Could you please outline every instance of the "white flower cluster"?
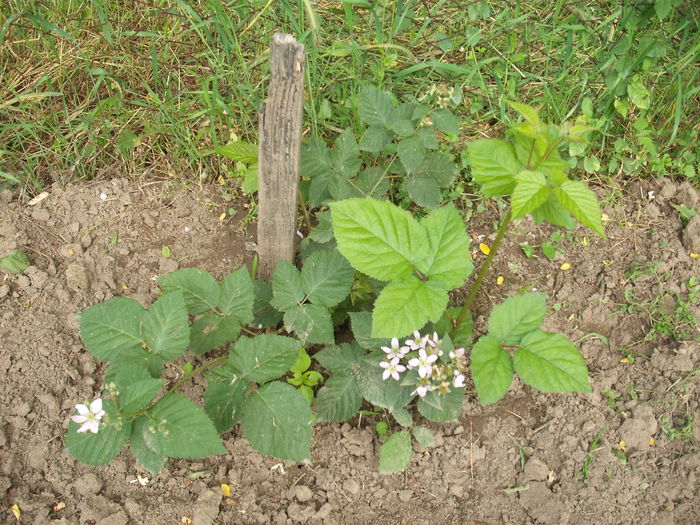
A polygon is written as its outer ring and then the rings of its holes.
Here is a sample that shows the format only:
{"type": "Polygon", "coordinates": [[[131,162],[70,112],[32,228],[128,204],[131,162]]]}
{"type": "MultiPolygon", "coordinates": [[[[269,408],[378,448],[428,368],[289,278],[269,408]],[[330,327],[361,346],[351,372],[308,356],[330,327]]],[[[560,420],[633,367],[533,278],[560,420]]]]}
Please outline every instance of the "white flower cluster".
{"type": "Polygon", "coordinates": [[[416,330],[412,339],[405,340],[404,345],[400,347],[398,338],[392,338],[390,347],[380,347],[387,355],[380,365],[384,370],[383,375],[384,380],[391,378],[398,381],[401,373],[416,368],[418,373],[418,380],[413,395],[425,396],[428,392],[436,390],[441,394],[449,393],[451,387],[460,388],[465,386],[466,361],[464,348],[458,348],[449,352],[449,362],[444,357],[444,352],[441,347],[442,342],[437,333],[423,336],[416,330]]]}

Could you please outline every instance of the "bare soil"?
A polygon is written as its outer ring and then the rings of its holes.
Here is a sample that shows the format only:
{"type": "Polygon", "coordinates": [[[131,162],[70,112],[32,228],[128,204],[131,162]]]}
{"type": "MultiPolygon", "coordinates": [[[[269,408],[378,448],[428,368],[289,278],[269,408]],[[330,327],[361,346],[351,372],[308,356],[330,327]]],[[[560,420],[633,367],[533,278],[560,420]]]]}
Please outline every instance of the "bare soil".
{"type": "MultiPolygon", "coordinates": [[[[170,460],[156,478],[141,470],[126,449],[106,467],[88,467],[67,455],[63,439],[74,404],[99,395],[104,368],[83,348],[74,314],[112,296],[125,295],[149,305],[160,293],[154,277],[187,266],[198,266],[221,278],[251,259],[254,239],[244,202],[228,197],[216,186],[188,188],[169,182],[139,183],[118,179],[50,188],[48,198],[33,206],[0,192],[0,257],[18,248],[32,255],[32,266],[21,275],[0,274],[0,415],[0,515],[4,524],[16,522],[9,508],[16,504],[22,512],[21,523],[114,525],[137,524],[449,524],[695,524],[700,522],[700,373],[700,348],[691,315],[699,315],[688,281],[700,275],[700,260],[689,256],[700,251],[699,223],[693,220],[685,227],[672,203],[700,210],[698,195],[689,185],[635,186],[604,192],[607,240],[597,239],[588,230],[576,229],[555,259],[525,257],[519,244],[540,245],[552,230],[519,220],[498,258],[499,265],[477,303],[476,329],[483,329],[490,305],[528,285],[548,294],[551,311],[546,328],[577,340],[590,368],[593,394],[546,395],[516,382],[501,403],[481,408],[470,385],[460,421],[453,424],[424,423],[437,433],[437,444],[429,448],[418,446],[408,471],[390,476],[377,473],[378,438],[372,417],[356,418],[344,424],[319,424],[315,427],[312,465],[284,462],[257,454],[235,430],[222,436],[229,454],[203,460],[170,460]],[[222,497],[221,483],[230,484],[231,496],[222,497]],[[169,259],[163,256],[164,245],[172,251],[169,259]],[[232,207],[237,213],[221,218],[232,207]]],[[[469,227],[475,244],[489,240],[490,222],[469,227]]],[[[195,398],[201,394],[201,382],[188,392],[195,398]]],[[[484,257],[475,249],[477,264],[484,257]]]]}

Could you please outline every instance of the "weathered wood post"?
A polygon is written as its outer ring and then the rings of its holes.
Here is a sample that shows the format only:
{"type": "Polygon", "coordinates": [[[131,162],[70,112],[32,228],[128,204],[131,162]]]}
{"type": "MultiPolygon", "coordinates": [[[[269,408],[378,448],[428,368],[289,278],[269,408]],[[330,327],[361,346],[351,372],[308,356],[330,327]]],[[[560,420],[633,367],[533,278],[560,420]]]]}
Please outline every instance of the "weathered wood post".
{"type": "Polygon", "coordinates": [[[298,185],[300,166],[300,153],[303,107],[303,88],[305,65],[304,47],[292,35],[276,33],[272,38],[270,59],[271,75],[267,101],[262,104],[259,119],[259,208],[257,234],[259,259],[259,278],[269,282],[278,258],[293,263],[296,230],[298,185]]]}

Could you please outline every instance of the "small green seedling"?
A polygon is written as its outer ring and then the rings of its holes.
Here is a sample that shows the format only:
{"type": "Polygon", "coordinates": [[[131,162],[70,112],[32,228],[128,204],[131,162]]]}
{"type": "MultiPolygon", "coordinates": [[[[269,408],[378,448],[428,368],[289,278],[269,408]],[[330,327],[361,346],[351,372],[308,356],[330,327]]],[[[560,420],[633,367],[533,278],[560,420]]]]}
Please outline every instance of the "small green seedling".
{"type": "Polygon", "coordinates": [[[324,378],[319,372],[308,369],[311,365],[311,359],[308,355],[305,349],[301,347],[298,354],[297,359],[289,371],[294,375],[287,378],[287,382],[292,385],[297,387],[297,389],[307,400],[311,404],[314,398],[314,392],[313,387],[317,386],[323,382],[324,378]]]}

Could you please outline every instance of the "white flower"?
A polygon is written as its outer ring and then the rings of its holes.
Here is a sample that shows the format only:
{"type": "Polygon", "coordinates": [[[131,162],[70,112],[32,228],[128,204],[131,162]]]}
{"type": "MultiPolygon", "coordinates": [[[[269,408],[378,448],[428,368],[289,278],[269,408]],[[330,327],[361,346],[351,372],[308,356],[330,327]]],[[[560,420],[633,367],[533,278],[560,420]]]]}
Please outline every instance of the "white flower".
{"type": "Polygon", "coordinates": [[[105,412],[102,408],[102,399],[98,398],[90,403],[89,407],[84,404],[77,404],[75,408],[78,411],[79,415],[71,416],[71,420],[81,425],[77,432],[81,433],[89,431],[96,434],[98,432],[100,419],[105,415],[105,412]]]}
{"type": "Polygon", "coordinates": [[[391,377],[398,381],[400,378],[399,374],[407,369],[404,365],[399,364],[399,358],[394,358],[389,361],[382,361],[380,364],[381,367],[385,369],[383,373],[383,381],[391,377]]]}
{"type": "Polygon", "coordinates": [[[464,374],[460,373],[459,371],[455,370],[454,373],[455,378],[454,376],[453,384],[455,388],[460,388],[465,386],[465,378],[464,374]]]}
{"type": "Polygon", "coordinates": [[[426,339],[422,337],[418,331],[414,331],[413,334],[414,339],[409,339],[405,341],[405,344],[409,346],[411,350],[417,350],[421,348],[425,348],[425,343],[426,339]]]}
{"type": "Polygon", "coordinates": [[[425,378],[430,376],[432,372],[432,364],[438,359],[438,355],[434,354],[428,355],[425,349],[421,348],[419,351],[419,356],[410,360],[408,364],[410,368],[418,367],[418,373],[421,378],[425,378]]]}
{"type": "Polygon", "coordinates": [[[451,359],[460,358],[464,356],[465,354],[465,349],[463,348],[457,348],[450,352],[449,356],[451,359]]]}
{"type": "Polygon", "coordinates": [[[387,355],[387,359],[392,360],[396,358],[402,359],[409,351],[409,346],[403,346],[399,347],[399,343],[397,338],[391,338],[391,347],[382,346],[381,348],[387,355]]]}
{"type": "Polygon", "coordinates": [[[420,385],[410,394],[412,395],[416,395],[416,394],[422,398],[429,392],[433,390],[434,390],[435,386],[428,384],[422,384],[424,385],[420,385]]]}

